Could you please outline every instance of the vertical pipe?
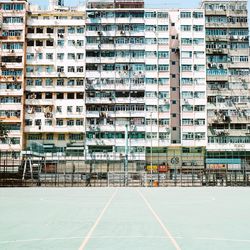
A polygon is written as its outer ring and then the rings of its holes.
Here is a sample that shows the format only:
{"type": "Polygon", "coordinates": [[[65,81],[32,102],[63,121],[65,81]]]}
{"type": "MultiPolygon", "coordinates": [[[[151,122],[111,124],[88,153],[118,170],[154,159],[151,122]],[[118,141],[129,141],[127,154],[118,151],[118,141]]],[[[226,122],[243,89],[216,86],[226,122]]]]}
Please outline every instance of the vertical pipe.
{"type": "Polygon", "coordinates": [[[128,124],[126,124],[125,127],[125,159],[124,163],[125,177],[125,186],[128,186],[128,124]]]}

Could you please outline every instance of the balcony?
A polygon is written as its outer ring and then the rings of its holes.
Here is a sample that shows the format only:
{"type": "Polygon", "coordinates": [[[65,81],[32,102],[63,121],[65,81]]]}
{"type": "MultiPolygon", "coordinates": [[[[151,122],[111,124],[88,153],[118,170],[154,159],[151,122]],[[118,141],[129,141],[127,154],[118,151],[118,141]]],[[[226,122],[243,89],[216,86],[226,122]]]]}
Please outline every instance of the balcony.
{"type": "Polygon", "coordinates": [[[42,126],[26,126],[25,128],[25,132],[28,133],[37,133],[41,132],[46,133],[44,132],[51,133],[71,133],[84,132],[85,130],[84,126],[46,126],[40,125],[42,126]]]}
{"type": "Polygon", "coordinates": [[[1,96],[22,96],[23,94],[23,90],[21,89],[1,89],[1,96]]]}
{"type": "Polygon", "coordinates": [[[22,62],[2,62],[2,68],[5,67],[3,68],[10,69],[20,69],[24,68],[24,63],[22,62]]]}
{"type": "Polygon", "coordinates": [[[107,98],[101,97],[103,98],[97,97],[92,97],[94,98],[87,97],[85,101],[88,104],[107,104],[114,103],[115,101],[115,99],[114,99],[110,97],[111,98],[107,98]]]}
{"type": "Polygon", "coordinates": [[[42,33],[27,33],[27,39],[41,39],[39,40],[44,39],[54,39],[55,34],[54,36],[54,34],[42,33]]]}
{"type": "MultiPolygon", "coordinates": [[[[59,19],[61,20],[53,19],[44,19],[30,19],[30,17],[27,21],[27,25],[30,26],[46,26],[44,27],[56,26],[60,25],[61,26],[77,26],[82,25],[80,26],[85,26],[85,20],[71,19],[59,19]]],[[[83,15],[83,12],[82,13],[83,15]]]]}
{"type": "Polygon", "coordinates": [[[19,41],[17,42],[23,41],[24,43],[24,37],[22,36],[6,36],[8,37],[4,36],[1,36],[1,38],[0,36],[1,40],[10,42],[14,41],[13,42],[19,41]]]}
{"type": "Polygon", "coordinates": [[[25,102],[26,105],[53,105],[54,101],[53,99],[26,99],[25,102]]]}
{"type": "Polygon", "coordinates": [[[207,73],[207,81],[228,81],[228,77],[230,76],[226,75],[208,75],[207,73]]]}
{"type": "Polygon", "coordinates": [[[243,22],[227,23],[221,23],[211,22],[207,22],[206,24],[206,28],[247,28],[248,26],[247,22],[243,22]]]}
{"type": "Polygon", "coordinates": [[[210,9],[205,9],[205,14],[206,16],[213,15],[226,16],[227,14],[227,10],[225,9],[219,9],[221,10],[217,9],[216,10],[210,9]]]}
{"type": "Polygon", "coordinates": [[[69,118],[67,119],[74,118],[82,118],[84,117],[84,113],[78,112],[72,113],[74,112],[67,112],[63,113],[55,113],[55,118],[69,118]]]}
{"type": "Polygon", "coordinates": [[[228,54],[229,53],[229,49],[222,48],[224,49],[220,48],[216,48],[218,49],[208,49],[206,50],[207,54],[228,54]]]}

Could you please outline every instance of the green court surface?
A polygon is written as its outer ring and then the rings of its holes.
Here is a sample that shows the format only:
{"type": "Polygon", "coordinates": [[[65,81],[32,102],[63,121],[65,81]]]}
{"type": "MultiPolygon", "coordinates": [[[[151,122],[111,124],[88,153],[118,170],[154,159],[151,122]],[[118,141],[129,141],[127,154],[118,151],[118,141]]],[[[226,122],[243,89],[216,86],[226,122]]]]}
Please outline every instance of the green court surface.
{"type": "Polygon", "coordinates": [[[201,188],[10,188],[0,188],[0,249],[13,250],[65,249],[108,250],[169,250],[173,249],[198,250],[223,249],[240,250],[250,250],[250,188],[220,188],[216,187],[210,188],[203,187],[201,188]]]}

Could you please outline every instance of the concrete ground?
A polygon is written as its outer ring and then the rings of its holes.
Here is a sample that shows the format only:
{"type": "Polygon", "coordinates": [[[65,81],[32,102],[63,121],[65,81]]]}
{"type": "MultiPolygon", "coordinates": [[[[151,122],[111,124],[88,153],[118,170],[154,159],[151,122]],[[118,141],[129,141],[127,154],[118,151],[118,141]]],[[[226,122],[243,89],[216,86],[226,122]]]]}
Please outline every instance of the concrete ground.
{"type": "Polygon", "coordinates": [[[250,188],[217,187],[202,188],[4,188],[0,189],[0,249],[13,250],[63,249],[110,250],[169,250],[173,249],[198,250],[227,250],[246,250],[250,249],[250,188]]]}

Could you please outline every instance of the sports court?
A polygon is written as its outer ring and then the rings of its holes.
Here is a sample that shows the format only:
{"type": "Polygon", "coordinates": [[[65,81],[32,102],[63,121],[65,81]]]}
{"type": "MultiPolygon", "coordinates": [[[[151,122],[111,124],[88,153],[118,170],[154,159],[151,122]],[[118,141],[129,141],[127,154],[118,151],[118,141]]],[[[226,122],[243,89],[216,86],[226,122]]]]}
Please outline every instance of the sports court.
{"type": "Polygon", "coordinates": [[[200,188],[60,188],[0,188],[0,249],[10,250],[14,249],[23,250],[53,249],[124,250],[154,249],[158,250],[165,249],[206,250],[215,249],[222,250],[226,249],[239,250],[250,249],[250,188],[211,187],[204,187],[200,188]]]}

